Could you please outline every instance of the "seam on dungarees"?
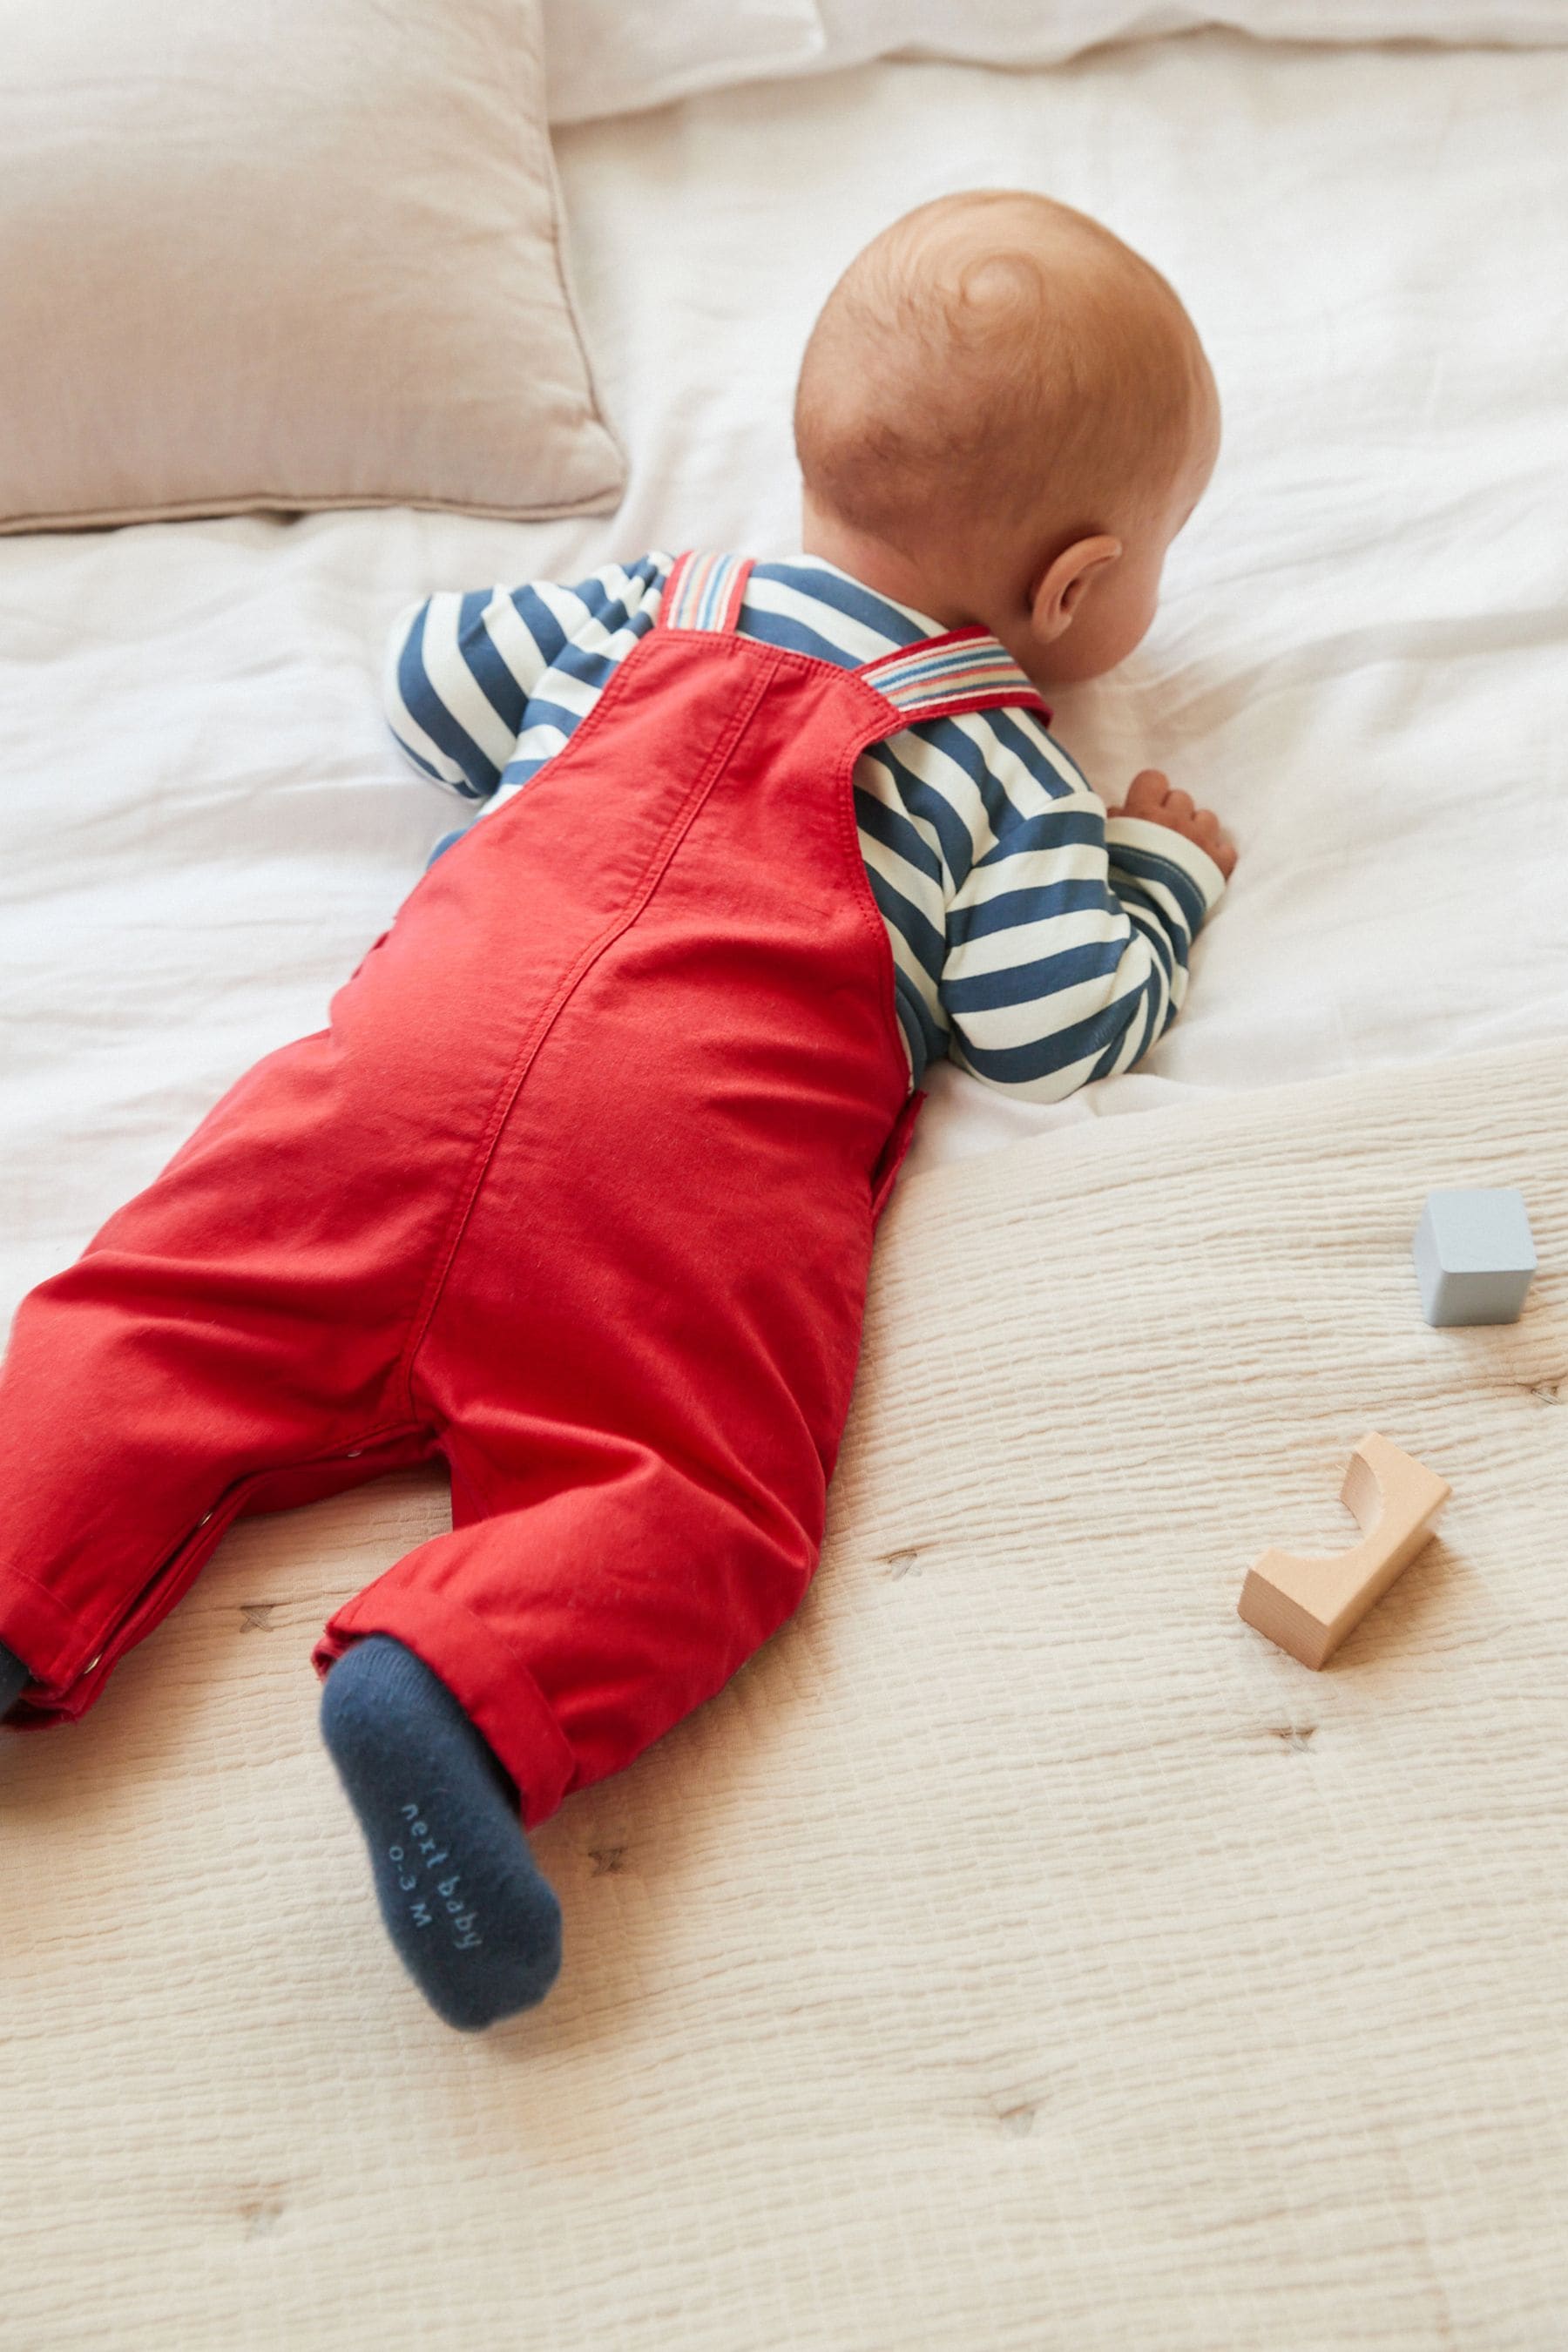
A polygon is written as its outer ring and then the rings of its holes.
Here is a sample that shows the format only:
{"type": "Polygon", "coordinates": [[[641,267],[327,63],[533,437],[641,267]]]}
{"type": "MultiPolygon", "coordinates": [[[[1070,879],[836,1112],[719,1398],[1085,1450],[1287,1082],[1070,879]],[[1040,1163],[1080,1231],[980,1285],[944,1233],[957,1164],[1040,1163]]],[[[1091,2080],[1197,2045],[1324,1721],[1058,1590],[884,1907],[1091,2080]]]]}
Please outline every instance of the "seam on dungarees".
{"type": "MultiPolygon", "coordinates": [[[[420,1418],[413,1390],[414,1365],[435,1313],[508,1116],[532,1062],[558,1016],[593,967],[640,914],[752,719],[779,664],[773,649],[732,635],[716,639],[709,633],[700,633],[717,649],[743,646],[763,656],[754,677],[652,855],[643,875],[618,913],[579,956],[535,1021],[500,1088],[458,1197],[458,1202],[388,1388],[401,1387],[409,1412],[420,1418]]],[[[566,760],[605,705],[616,681],[613,681],[559,758],[566,760]]],[[[667,630],[666,642],[689,633],[667,630]]],[[[617,675],[623,679],[632,662],[629,656],[617,675]]],[[[644,644],[658,642],[652,633],[644,644]]]]}
{"type": "MultiPolygon", "coordinates": [[[[119,1601],[93,1633],[82,1639],[74,1621],[68,1633],[90,1656],[89,1664],[78,1667],[64,1683],[39,1685],[48,1691],[47,1706],[65,1698],[100,1663],[115,1664],[130,1644],[127,1636],[156,1593],[163,1594],[171,1583],[178,1584],[178,1593],[159,1612],[159,1622],[194,1583],[203,1566],[237,1518],[250,1492],[272,1479],[334,1463],[409,1437],[426,1438],[431,1434],[426,1422],[412,1423],[376,1423],[348,1444],[338,1444],[241,1473],[220,1486],[209,1509],[170,1545],[146,1557],[141,1578],[129,1599],[119,1601]]],[[[41,1591],[45,1591],[22,1571],[23,1580],[41,1591]]]]}

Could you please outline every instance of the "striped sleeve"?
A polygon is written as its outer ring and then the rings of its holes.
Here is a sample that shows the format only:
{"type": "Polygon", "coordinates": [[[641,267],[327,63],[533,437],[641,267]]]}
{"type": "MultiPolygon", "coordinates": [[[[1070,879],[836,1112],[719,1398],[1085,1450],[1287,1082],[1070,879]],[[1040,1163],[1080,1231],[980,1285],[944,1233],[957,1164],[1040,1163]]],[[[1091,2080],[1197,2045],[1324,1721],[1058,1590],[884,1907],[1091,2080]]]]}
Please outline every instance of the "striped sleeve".
{"type": "Polygon", "coordinates": [[[1131,1068],[1159,1039],[1184,1003],[1192,942],[1226,886],[1209,855],[1173,832],[1142,820],[1106,817],[1102,804],[1062,754],[1056,790],[1034,803],[1013,785],[1007,816],[952,895],[942,990],[954,1060],[982,1079],[1037,1101],[1058,1101],[1089,1082],[1131,1068]]]}
{"type": "Polygon", "coordinates": [[[547,674],[583,669],[576,698],[593,699],[616,656],[652,617],[669,559],[660,555],[626,568],[612,563],[571,588],[544,581],[466,592],[438,592],[405,609],[390,633],[384,684],[384,710],[394,737],[416,770],[468,800],[486,800],[494,794],[526,731],[555,723],[555,741],[564,739],[580,714],[528,709],[547,674]]]}

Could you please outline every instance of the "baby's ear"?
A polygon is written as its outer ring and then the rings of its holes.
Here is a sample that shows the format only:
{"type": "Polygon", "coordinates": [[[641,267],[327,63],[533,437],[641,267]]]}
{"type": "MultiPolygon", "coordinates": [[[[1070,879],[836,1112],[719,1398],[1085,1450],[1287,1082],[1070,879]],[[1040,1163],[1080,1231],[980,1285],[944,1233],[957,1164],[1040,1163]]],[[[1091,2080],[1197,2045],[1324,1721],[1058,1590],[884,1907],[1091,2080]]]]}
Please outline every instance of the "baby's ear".
{"type": "Polygon", "coordinates": [[[1123,542],[1108,535],[1098,535],[1073,542],[1053,560],[1038,580],[1031,598],[1031,626],[1037,640],[1045,645],[1057,641],[1070,626],[1078,605],[1087,588],[1121,557],[1123,542]]]}

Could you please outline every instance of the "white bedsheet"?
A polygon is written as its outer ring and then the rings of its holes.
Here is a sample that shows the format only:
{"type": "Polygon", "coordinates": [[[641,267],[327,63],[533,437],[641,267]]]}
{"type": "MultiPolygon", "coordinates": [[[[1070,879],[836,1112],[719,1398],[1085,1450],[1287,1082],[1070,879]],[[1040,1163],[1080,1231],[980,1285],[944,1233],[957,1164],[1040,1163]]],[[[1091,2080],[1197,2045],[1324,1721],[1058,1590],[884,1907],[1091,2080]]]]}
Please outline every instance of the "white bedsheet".
{"type": "Polygon", "coordinates": [[[633,452],[633,487],[619,518],[528,527],[402,511],[174,525],[0,543],[0,1314],[153,1173],[221,1090],[261,1052],[322,1022],[330,995],[416,879],[455,804],[404,770],[381,726],[375,681],[390,618],[426,587],[577,573],[611,555],[696,541],[779,552],[793,543],[790,380],[808,320],[839,267],[890,215],[941,190],[978,183],[1033,184],[1100,215],[1173,275],[1209,341],[1227,407],[1226,447],[1212,492],[1173,554],[1157,630],[1121,675],[1059,698],[1057,730],[1110,797],[1148,761],[1223,811],[1244,853],[1231,895],[1199,947],[1188,1013],[1143,1070],[1047,1112],[942,1073],[911,1166],[982,1150],[1045,1124],[1568,1030],[1568,806],[1561,739],[1568,569],[1568,55],[1272,49],[1217,35],[1110,53],[1050,74],[910,63],[725,92],[560,138],[580,290],[604,387],[633,452]]]}

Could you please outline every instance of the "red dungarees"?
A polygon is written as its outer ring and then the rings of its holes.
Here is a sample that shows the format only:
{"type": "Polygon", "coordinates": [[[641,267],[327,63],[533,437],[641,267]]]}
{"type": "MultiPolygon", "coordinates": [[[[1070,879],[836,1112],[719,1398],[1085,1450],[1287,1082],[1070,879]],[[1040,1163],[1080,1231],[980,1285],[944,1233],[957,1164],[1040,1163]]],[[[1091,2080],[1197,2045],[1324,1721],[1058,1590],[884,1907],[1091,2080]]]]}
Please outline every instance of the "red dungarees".
{"type": "Polygon", "coordinates": [[[858,1357],[873,1229],[923,1097],[909,1092],[888,938],[862,863],[850,780],[859,751],[921,716],[1039,699],[988,635],[966,630],[852,672],[736,635],[746,563],[698,555],[676,567],[656,627],[626,658],[569,744],[515,798],[440,856],[331,1007],[329,1027],[268,1055],[230,1089],[154,1181],[19,1307],[0,1383],[0,1638],[34,1674],[12,1720],[32,1727],[85,1714],[120,1656],[167,1614],[236,1516],[303,1503],[438,1453],[450,1466],[454,1528],[415,1549],[331,1616],[313,1654],[318,1673],[371,1632],[398,1636],[443,1678],[521,1790],[525,1827],[632,1758],[722,1685],[796,1607],[814,1570],[858,1357]]]}

